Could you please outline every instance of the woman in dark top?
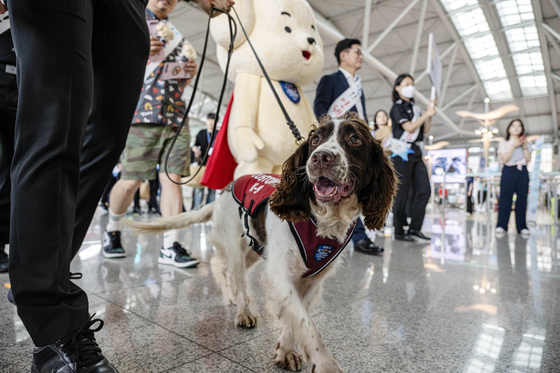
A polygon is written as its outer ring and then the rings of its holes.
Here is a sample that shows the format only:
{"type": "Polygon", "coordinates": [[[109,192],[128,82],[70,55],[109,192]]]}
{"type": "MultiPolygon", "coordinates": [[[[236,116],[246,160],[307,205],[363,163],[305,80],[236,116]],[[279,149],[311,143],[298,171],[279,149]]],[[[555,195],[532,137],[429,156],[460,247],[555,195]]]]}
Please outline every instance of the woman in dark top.
{"type": "Polygon", "coordinates": [[[411,144],[410,149],[412,153],[408,155],[408,160],[404,159],[397,155],[392,158],[394,166],[399,178],[399,185],[393,208],[394,216],[395,238],[404,241],[414,241],[411,235],[424,239],[430,239],[420,232],[424,219],[426,206],[429,200],[431,191],[428,174],[423,159],[423,134],[429,132],[431,127],[431,118],[435,113],[435,105],[428,108],[427,112],[421,115],[420,110],[414,103],[414,80],[409,74],[402,74],[395,80],[392,97],[394,103],[390,112],[392,123],[393,138],[411,144]],[[411,183],[415,190],[412,208],[412,218],[406,235],[402,226],[407,225],[406,214],[406,205],[411,183]]]}

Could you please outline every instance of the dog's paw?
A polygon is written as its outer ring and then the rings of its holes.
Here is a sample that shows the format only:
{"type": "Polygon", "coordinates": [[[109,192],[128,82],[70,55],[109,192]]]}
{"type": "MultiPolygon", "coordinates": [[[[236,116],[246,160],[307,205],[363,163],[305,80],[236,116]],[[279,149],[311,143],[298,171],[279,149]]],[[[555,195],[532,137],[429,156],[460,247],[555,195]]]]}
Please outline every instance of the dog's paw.
{"type": "Polygon", "coordinates": [[[282,348],[278,348],[275,355],[273,359],[277,367],[285,369],[291,371],[300,371],[302,366],[302,360],[301,356],[297,352],[293,350],[286,353],[282,348]]]}
{"type": "Polygon", "coordinates": [[[252,315],[250,311],[244,311],[246,312],[239,313],[236,318],[236,325],[240,327],[247,328],[253,328],[255,327],[257,323],[257,319],[256,317],[252,315]]]}

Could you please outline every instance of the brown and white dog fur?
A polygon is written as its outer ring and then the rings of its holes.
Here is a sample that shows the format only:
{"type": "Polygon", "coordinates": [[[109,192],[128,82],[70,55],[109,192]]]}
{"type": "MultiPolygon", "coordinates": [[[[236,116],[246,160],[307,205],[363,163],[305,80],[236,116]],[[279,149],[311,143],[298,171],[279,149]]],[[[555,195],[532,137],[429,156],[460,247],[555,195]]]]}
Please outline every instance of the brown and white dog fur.
{"type": "MultiPolygon", "coordinates": [[[[397,183],[392,165],[379,142],[373,139],[365,122],[354,115],[350,114],[343,118],[331,119],[328,115],[322,118],[319,126],[311,131],[308,138],[284,164],[280,181],[266,208],[262,208],[257,216],[250,220],[251,234],[265,245],[263,257],[265,262],[264,280],[267,296],[276,315],[284,326],[276,345],[274,359],[277,366],[293,371],[301,369],[302,356],[313,364],[313,373],[338,373],[344,372],[324,343],[321,334],[310,317],[310,309],[320,297],[325,279],[333,274],[342,262],[340,255],[323,271],[313,277],[303,277],[307,269],[286,220],[293,222],[315,216],[319,235],[335,237],[342,243],[353,221],[363,214],[365,226],[371,229],[380,229],[391,206],[397,183]],[[296,343],[300,352],[296,352],[296,343]]],[[[214,225],[211,241],[225,265],[224,273],[232,300],[238,307],[236,322],[239,327],[255,327],[257,320],[249,308],[246,271],[260,258],[250,246],[238,213],[238,205],[232,196],[230,185],[219,200],[200,209],[165,219],[156,219],[149,223],[126,222],[139,233],[151,233],[180,228],[212,219],[214,225]]]]}

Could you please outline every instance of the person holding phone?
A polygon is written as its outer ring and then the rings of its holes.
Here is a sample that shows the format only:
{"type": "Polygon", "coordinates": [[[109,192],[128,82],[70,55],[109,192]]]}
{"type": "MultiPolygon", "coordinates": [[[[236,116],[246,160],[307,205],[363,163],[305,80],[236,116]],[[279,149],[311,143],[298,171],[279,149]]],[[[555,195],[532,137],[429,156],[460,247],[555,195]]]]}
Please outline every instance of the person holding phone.
{"type": "Polygon", "coordinates": [[[392,121],[392,141],[398,141],[409,144],[411,152],[406,160],[398,155],[392,158],[395,170],[399,178],[399,187],[395,197],[393,210],[394,216],[395,238],[404,241],[413,242],[412,235],[422,239],[430,239],[421,232],[425,211],[431,192],[430,184],[426,166],[423,160],[423,135],[431,130],[432,117],[435,113],[435,101],[430,102],[434,105],[430,105],[425,113],[421,115],[419,107],[415,105],[414,98],[415,87],[413,77],[408,74],[401,74],[394,82],[392,97],[394,103],[390,112],[390,117],[392,121]],[[406,206],[411,184],[416,192],[413,197],[411,222],[407,233],[404,232],[404,226],[407,225],[406,206]]]}
{"type": "Polygon", "coordinates": [[[501,234],[505,233],[508,229],[508,225],[512,207],[513,194],[517,194],[517,198],[515,206],[516,226],[518,233],[525,234],[530,233],[527,227],[526,220],[527,201],[529,185],[529,177],[527,169],[527,165],[531,160],[532,147],[527,141],[524,135],[524,125],[520,119],[514,119],[509,124],[506,130],[505,138],[499,143],[498,150],[499,161],[504,165],[502,171],[500,187],[500,196],[498,210],[498,220],[496,233],[501,234]]]}

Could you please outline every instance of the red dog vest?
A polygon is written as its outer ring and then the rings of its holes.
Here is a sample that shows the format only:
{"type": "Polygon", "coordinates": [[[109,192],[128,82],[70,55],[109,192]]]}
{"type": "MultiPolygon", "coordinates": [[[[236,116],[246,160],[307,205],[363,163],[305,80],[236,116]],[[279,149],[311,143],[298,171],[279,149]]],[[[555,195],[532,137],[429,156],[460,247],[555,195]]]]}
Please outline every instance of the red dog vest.
{"type": "MultiPolygon", "coordinates": [[[[349,242],[356,226],[356,222],[354,222],[348,232],[342,245],[336,238],[323,238],[317,235],[317,228],[316,224],[312,218],[294,223],[288,222],[292,234],[298,245],[300,252],[308,270],[303,277],[310,277],[319,273],[323,270],[342,252],[349,242]]],[[[280,181],[279,175],[271,174],[257,174],[244,176],[236,180],[233,185],[232,192],[234,198],[239,205],[240,211],[240,218],[245,211],[245,226],[247,235],[251,240],[251,244],[256,252],[261,256],[263,248],[258,243],[255,238],[251,236],[249,231],[248,216],[253,218],[268,201],[275,189],[275,185],[280,181]]]]}

